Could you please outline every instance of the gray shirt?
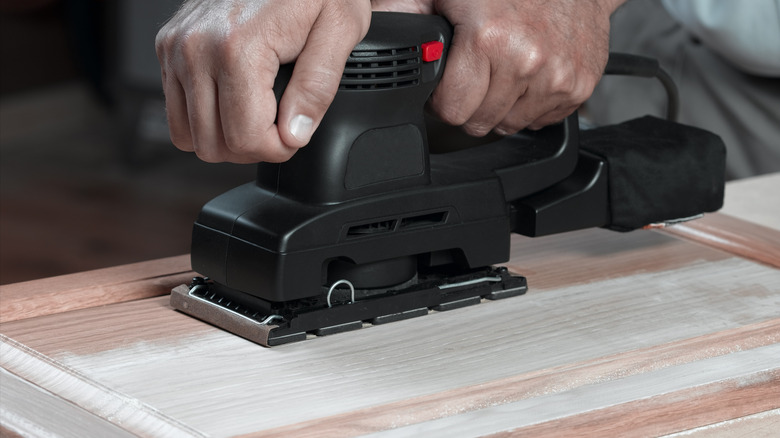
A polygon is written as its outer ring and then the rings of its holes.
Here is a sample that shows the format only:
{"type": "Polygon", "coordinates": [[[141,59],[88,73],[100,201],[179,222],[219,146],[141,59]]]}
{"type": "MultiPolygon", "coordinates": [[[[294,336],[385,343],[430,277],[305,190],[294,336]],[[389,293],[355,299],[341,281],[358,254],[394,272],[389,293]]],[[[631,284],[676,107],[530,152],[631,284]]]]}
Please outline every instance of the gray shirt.
{"type": "MultiPolygon", "coordinates": [[[[780,62],[780,11],[777,0],[748,0],[739,2],[728,0],[629,0],[612,17],[611,50],[648,56],[658,59],[662,67],[670,73],[680,90],[680,122],[709,130],[721,136],[728,149],[727,175],[730,179],[780,171],[780,76],[776,70],[780,62]],[[734,27],[751,28],[745,32],[749,37],[732,37],[734,27]],[[767,22],[758,26],[745,24],[759,19],[767,22]],[[734,17],[733,23],[727,23],[726,17],[734,17]],[[669,11],[664,7],[664,3],[671,3],[669,11]],[[717,7],[725,7],[720,13],[717,7]]],[[[662,87],[652,79],[616,77],[604,77],[585,106],[587,117],[596,124],[611,124],[646,114],[665,115],[666,97],[662,87]]]]}

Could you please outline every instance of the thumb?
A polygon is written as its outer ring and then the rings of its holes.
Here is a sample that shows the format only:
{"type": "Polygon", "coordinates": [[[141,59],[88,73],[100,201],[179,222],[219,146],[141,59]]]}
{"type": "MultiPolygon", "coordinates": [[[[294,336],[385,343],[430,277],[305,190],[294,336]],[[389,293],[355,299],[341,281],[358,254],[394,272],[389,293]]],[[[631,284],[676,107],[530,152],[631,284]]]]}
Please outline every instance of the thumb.
{"type": "Polygon", "coordinates": [[[298,148],[305,146],[320,123],[337,92],[347,59],[352,50],[365,35],[370,21],[370,14],[368,14],[364,23],[346,20],[342,21],[344,29],[334,28],[333,23],[321,24],[328,21],[322,17],[313,26],[306,43],[297,60],[290,80],[282,96],[279,106],[278,124],[279,134],[283,142],[288,146],[298,148]]]}

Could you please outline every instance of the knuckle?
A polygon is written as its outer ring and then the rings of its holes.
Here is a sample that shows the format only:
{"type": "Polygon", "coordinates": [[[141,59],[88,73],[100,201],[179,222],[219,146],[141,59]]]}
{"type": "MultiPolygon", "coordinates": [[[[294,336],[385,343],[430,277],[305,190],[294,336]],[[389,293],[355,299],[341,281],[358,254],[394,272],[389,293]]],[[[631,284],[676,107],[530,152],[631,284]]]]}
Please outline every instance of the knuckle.
{"type": "Polygon", "coordinates": [[[524,51],[522,56],[518,58],[519,66],[519,70],[523,76],[530,76],[538,74],[544,67],[547,60],[545,51],[537,45],[531,44],[524,51]]]}
{"type": "Polygon", "coordinates": [[[297,79],[297,91],[304,102],[315,107],[320,110],[324,111],[330,104],[335,96],[340,78],[340,74],[337,74],[333,71],[325,69],[302,73],[297,79]]]}
{"type": "Polygon", "coordinates": [[[433,104],[432,108],[437,116],[445,123],[455,126],[462,126],[468,122],[470,115],[464,108],[459,105],[447,104],[433,104]]]}
{"type": "Polygon", "coordinates": [[[512,48],[512,52],[505,57],[507,68],[512,68],[516,79],[528,80],[542,74],[550,62],[551,54],[549,48],[545,48],[545,43],[534,37],[524,37],[507,44],[512,48]]]}
{"type": "Polygon", "coordinates": [[[158,31],[155,37],[155,47],[158,52],[160,51],[169,49],[175,39],[175,31],[174,26],[170,21],[161,27],[158,31]]]}
{"type": "Polygon", "coordinates": [[[508,27],[502,18],[492,18],[485,21],[476,32],[474,39],[474,43],[479,50],[486,51],[491,51],[497,48],[507,48],[510,42],[511,34],[507,30],[508,27]]]}
{"type": "MultiPolygon", "coordinates": [[[[175,70],[183,72],[195,72],[202,71],[211,67],[212,59],[222,56],[226,53],[226,45],[224,36],[217,36],[211,33],[201,32],[193,29],[181,32],[177,32],[175,36],[163,37],[162,52],[167,63],[175,70]]],[[[224,57],[216,59],[223,60],[224,57]]]]}
{"type": "Polygon", "coordinates": [[[155,39],[155,53],[162,68],[165,68],[171,65],[174,60],[177,56],[177,51],[178,39],[173,35],[163,29],[157,35],[155,39]]]}
{"type": "Polygon", "coordinates": [[[595,84],[592,86],[582,86],[578,87],[572,92],[571,97],[572,95],[572,100],[571,104],[576,107],[583,103],[591,97],[595,84]]]}
{"type": "Polygon", "coordinates": [[[553,69],[550,75],[550,93],[572,97],[576,89],[576,78],[574,72],[565,66],[556,65],[553,69]]]}
{"type": "Polygon", "coordinates": [[[526,123],[508,122],[503,122],[497,126],[494,130],[497,133],[501,135],[509,135],[514,134],[524,129],[528,126],[526,123]]]}
{"type": "Polygon", "coordinates": [[[197,58],[203,54],[204,50],[207,46],[210,36],[200,33],[192,31],[188,31],[177,38],[176,45],[178,50],[183,54],[190,58],[197,58]]]}
{"type": "Polygon", "coordinates": [[[177,63],[181,61],[188,71],[196,71],[200,63],[199,59],[202,55],[203,52],[201,38],[200,36],[192,33],[188,33],[181,36],[172,44],[176,46],[171,49],[177,59],[177,63]]]}
{"type": "Polygon", "coordinates": [[[465,124],[468,120],[468,116],[464,113],[455,109],[446,109],[439,112],[439,116],[444,122],[454,126],[461,126],[465,124]]]}
{"type": "Polygon", "coordinates": [[[249,62],[247,46],[247,40],[244,36],[234,32],[229,32],[219,37],[214,46],[223,68],[227,68],[249,62]]]}
{"type": "Polygon", "coordinates": [[[520,131],[528,127],[531,121],[526,118],[522,116],[516,115],[510,115],[505,118],[498,124],[496,128],[500,131],[507,134],[512,134],[520,131]]]}
{"type": "Polygon", "coordinates": [[[527,30],[523,31],[518,30],[518,25],[514,21],[514,14],[507,13],[499,15],[494,15],[483,20],[470,38],[476,52],[485,54],[492,61],[493,67],[511,70],[515,77],[520,78],[531,76],[541,71],[550,55],[547,43],[543,38],[527,30]]]}
{"type": "Polygon", "coordinates": [[[508,125],[501,124],[497,126],[492,130],[497,134],[502,136],[506,136],[515,134],[521,130],[521,129],[508,125]]]}
{"type": "Polygon", "coordinates": [[[217,163],[224,162],[223,154],[219,151],[213,148],[200,147],[196,144],[194,147],[195,155],[201,160],[208,163],[217,163]]]}
{"type": "Polygon", "coordinates": [[[192,138],[188,126],[179,122],[177,118],[171,116],[170,110],[167,116],[169,131],[169,136],[172,144],[177,148],[183,151],[191,152],[194,150],[192,138]]]}
{"type": "Polygon", "coordinates": [[[191,152],[194,150],[190,136],[183,133],[176,129],[170,129],[170,138],[175,147],[183,151],[191,152]]]}
{"type": "Polygon", "coordinates": [[[469,135],[475,137],[482,137],[486,135],[491,131],[492,127],[486,124],[476,122],[478,123],[467,123],[462,126],[463,130],[469,135]]]}
{"type": "Polygon", "coordinates": [[[532,130],[538,130],[548,126],[556,124],[562,121],[568,114],[565,113],[559,110],[557,110],[541,116],[529,124],[528,128],[532,130]]]}
{"type": "Polygon", "coordinates": [[[219,137],[225,149],[233,153],[244,154],[248,153],[257,148],[257,145],[263,144],[263,139],[256,130],[253,130],[251,125],[248,125],[244,122],[223,120],[219,137]]]}
{"type": "Polygon", "coordinates": [[[329,1],[325,3],[324,17],[332,24],[346,32],[345,37],[359,41],[367,30],[371,22],[370,5],[364,2],[356,4],[353,3],[329,1]]]}
{"type": "Polygon", "coordinates": [[[254,136],[242,135],[235,133],[225,133],[225,145],[228,150],[235,154],[242,155],[249,155],[253,153],[259,143],[254,140],[254,136]]]}
{"type": "Polygon", "coordinates": [[[157,34],[155,38],[155,49],[158,59],[162,60],[165,55],[167,51],[168,45],[168,38],[164,31],[165,30],[160,30],[157,34]]]}

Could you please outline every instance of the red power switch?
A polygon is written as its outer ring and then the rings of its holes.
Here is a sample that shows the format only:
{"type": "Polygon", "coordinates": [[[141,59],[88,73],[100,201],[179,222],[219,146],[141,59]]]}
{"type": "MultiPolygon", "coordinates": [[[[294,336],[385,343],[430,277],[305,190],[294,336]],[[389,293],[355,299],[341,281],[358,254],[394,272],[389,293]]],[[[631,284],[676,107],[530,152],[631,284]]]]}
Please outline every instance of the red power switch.
{"type": "Polygon", "coordinates": [[[438,60],[441,58],[443,51],[443,43],[439,41],[432,41],[421,44],[422,56],[422,60],[425,62],[430,62],[438,60]]]}

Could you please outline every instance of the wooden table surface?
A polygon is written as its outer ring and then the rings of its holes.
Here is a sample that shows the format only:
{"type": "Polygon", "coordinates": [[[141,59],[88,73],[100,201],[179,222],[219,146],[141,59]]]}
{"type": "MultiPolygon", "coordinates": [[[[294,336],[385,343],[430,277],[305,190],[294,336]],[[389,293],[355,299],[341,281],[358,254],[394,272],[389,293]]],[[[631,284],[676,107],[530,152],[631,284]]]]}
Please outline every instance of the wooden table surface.
{"type": "Polygon", "coordinates": [[[617,233],[596,229],[534,239],[514,236],[509,268],[528,277],[530,291],[524,296],[267,349],[170,309],[167,292],[193,275],[184,256],[0,287],[0,420],[4,434],[28,436],[236,436],[473,436],[521,434],[536,436],[773,436],[780,426],[780,180],[780,174],[729,184],[725,212],[664,230],[617,233]]]}

